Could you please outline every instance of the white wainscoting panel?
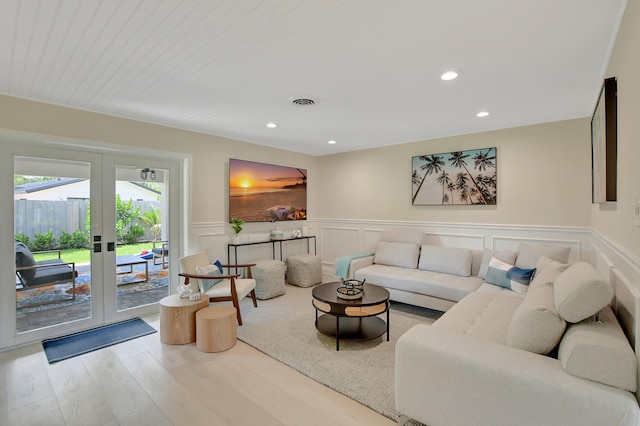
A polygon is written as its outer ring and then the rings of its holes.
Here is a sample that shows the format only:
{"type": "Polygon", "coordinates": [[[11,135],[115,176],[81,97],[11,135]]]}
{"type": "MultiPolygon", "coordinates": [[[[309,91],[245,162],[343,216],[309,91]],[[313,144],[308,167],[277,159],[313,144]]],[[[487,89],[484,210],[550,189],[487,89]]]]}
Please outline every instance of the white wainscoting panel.
{"type": "Polygon", "coordinates": [[[497,250],[517,250],[520,243],[561,245],[571,247],[570,261],[589,259],[591,232],[589,228],[568,228],[532,226],[465,224],[421,222],[401,222],[318,219],[315,223],[322,236],[322,249],[323,271],[326,275],[333,275],[334,262],[337,257],[359,252],[374,252],[381,233],[384,229],[396,227],[412,228],[419,232],[424,232],[426,243],[451,247],[461,247],[479,250],[486,248],[497,250]]]}

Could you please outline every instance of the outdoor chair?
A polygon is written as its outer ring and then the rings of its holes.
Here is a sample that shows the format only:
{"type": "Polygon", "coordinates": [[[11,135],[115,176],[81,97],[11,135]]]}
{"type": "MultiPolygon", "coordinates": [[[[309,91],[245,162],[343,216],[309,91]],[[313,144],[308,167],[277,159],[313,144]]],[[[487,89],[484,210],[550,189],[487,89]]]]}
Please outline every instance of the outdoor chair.
{"type": "Polygon", "coordinates": [[[16,274],[17,278],[16,287],[17,292],[28,290],[40,287],[51,286],[58,284],[68,283],[72,283],[72,293],[70,298],[58,299],[25,305],[20,308],[35,306],[63,301],[74,300],[76,296],[76,281],[77,273],[74,262],[64,262],[61,258],[61,250],[54,250],[35,252],[32,253],[26,245],[18,241],[15,245],[15,252],[16,274]],[[36,262],[32,254],[47,253],[55,253],[59,254],[57,259],[45,260],[36,262]]]}
{"type": "Polygon", "coordinates": [[[154,242],[152,250],[153,256],[153,265],[162,265],[163,269],[168,268],[169,257],[169,246],[168,241],[164,241],[159,243],[154,242]],[[160,244],[160,246],[156,248],[156,244],[160,244]]]}
{"type": "Polygon", "coordinates": [[[254,307],[258,307],[255,293],[256,281],[252,278],[251,267],[256,264],[231,265],[211,264],[206,252],[198,252],[184,257],[179,260],[181,270],[179,276],[184,277],[184,285],[189,287],[193,292],[201,292],[203,297],[209,297],[209,302],[231,301],[236,309],[238,325],[243,325],[240,309],[239,301],[248,295],[252,298],[254,307]],[[227,275],[223,274],[219,269],[227,267],[227,275]],[[239,274],[238,270],[244,271],[244,278],[239,274]],[[233,268],[235,273],[230,273],[233,268]]]}

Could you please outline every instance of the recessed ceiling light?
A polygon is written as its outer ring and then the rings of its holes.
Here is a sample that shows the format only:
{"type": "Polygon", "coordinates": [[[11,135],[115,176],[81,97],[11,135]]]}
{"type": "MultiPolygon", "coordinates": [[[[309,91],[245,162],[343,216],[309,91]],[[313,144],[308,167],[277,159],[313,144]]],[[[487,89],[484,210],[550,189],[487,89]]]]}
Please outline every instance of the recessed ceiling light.
{"type": "Polygon", "coordinates": [[[486,111],[482,111],[476,114],[476,116],[480,118],[482,118],[486,117],[490,115],[490,113],[486,111]]]}
{"type": "Polygon", "coordinates": [[[266,124],[266,127],[271,128],[276,128],[277,126],[277,124],[272,122],[270,122],[266,124]]]}
{"type": "Polygon", "coordinates": [[[448,81],[453,80],[457,78],[462,74],[461,71],[454,70],[450,70],[443,73],[440,78],[445,81],[448,81]]]}
{"type": "Polygon", "coordinates": [[[330,140],[329,139],[328,144],[335,144],[338,143],[334,140],[330,140]]]}

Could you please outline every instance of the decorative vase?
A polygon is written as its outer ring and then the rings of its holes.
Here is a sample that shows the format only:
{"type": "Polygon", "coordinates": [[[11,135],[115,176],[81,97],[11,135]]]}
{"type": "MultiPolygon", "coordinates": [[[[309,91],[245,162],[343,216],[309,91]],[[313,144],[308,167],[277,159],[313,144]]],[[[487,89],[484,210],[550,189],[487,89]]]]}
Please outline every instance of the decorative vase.
{"type": "Polygon", "coordinates": [[[284,239],[285,233],[284,235],[284,231],[280,230],[278,226],[277,225],[275,229],[271,231],[270,235],[270,239],[273,240],[280,240],[284,239]]]}

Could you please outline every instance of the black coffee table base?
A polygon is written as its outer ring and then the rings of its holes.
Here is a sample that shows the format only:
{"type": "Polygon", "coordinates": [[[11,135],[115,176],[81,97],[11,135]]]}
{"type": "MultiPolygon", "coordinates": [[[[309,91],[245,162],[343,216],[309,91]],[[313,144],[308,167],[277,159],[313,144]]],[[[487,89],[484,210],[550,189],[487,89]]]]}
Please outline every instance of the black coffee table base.
{"type": "Polygon", "coordinates": [[[322,333],[336,338],[336,350],[339,351],[340,339],[355,340],[367,340],[379,337],[386,333],[389,342],[389,294],[387,290],[375,285],[365,284],[362,298],[354,300],[346,300],[337,297],[336,289],[341,286],[341,283],[329,283],[316,286],[312,292],[313,298],[312,303],[315,309],[315,325],[317,330],[322,333]],[[380,315],[386,314],[386,322],[380,315]]]}
{"type": "Polygon", "coordinates": [[[339,343],[340,339],[347,340],[368,340],[377,338],[387,333],[387,341],[389,340],[387,323],[379,317],[340,317],[327,314],[322,314],[316,321],[316,327],[318,331],[326,335],[336,337],[336,350],[339,350],[339,343]]]}

